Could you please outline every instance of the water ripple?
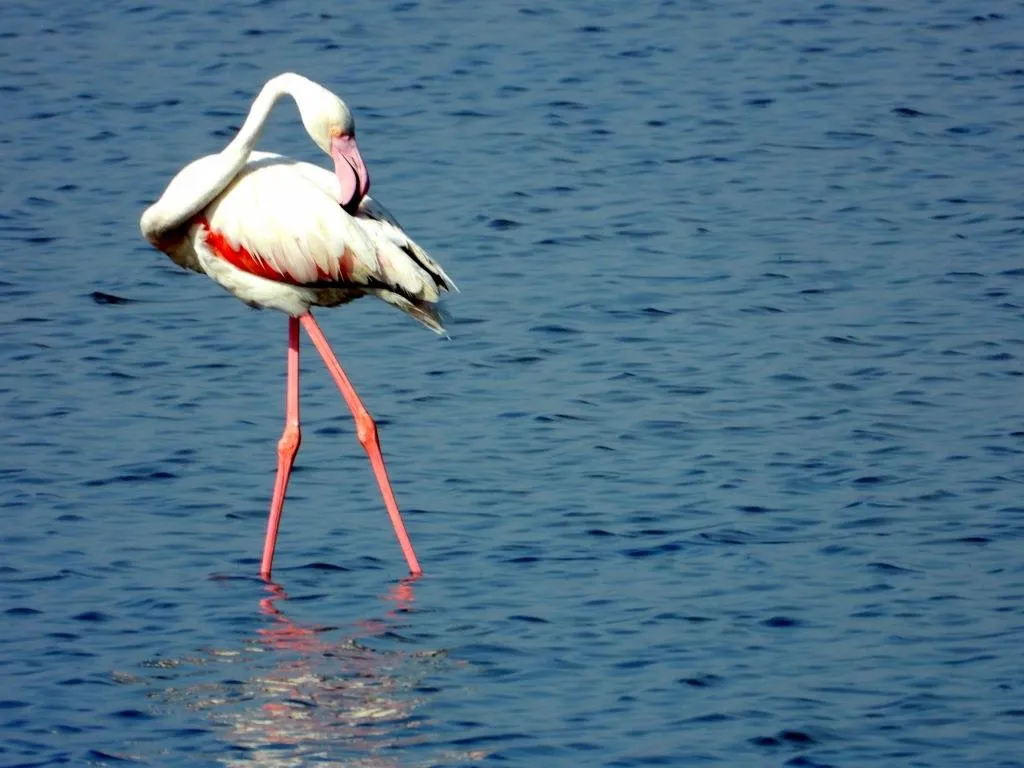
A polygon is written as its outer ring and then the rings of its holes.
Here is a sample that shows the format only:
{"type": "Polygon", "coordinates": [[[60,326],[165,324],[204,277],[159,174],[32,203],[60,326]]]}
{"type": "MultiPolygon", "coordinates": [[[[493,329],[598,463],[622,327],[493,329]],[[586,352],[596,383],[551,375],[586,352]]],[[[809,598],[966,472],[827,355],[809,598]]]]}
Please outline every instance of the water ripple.
{"type": "MultiPolygon", "coordinates": [[[[0,245],[9,255],[1,283],[3,493],[0,764],[475,765],[1018,765],[1024,433],[1019,126],[1022,17],[958,0],[935,5],[595,3],[454,5],[231,2],[212,8],[170,0],[164,4],[12,4],[3,17],[0,245]],[[138,234],[137,216],[184,161],[218,150],[235,134],[260,83],[283,70],[301,71],[339,90],[355,112],[375,191],[458,280],[464,292],[450,302],[452,342],[440,342],[379,302],[360,301],[321,320],[379,425],[390,472],[427,574],[410,584],[350,416],[309,348],[303,346],[303,439],[279,541],[275,588],[256,577],[283,416],[285,318],[248,309],[149,248],[138,234]]],[[[272,115],[260,146],[319,161],[288,104],[272,115]]]]}

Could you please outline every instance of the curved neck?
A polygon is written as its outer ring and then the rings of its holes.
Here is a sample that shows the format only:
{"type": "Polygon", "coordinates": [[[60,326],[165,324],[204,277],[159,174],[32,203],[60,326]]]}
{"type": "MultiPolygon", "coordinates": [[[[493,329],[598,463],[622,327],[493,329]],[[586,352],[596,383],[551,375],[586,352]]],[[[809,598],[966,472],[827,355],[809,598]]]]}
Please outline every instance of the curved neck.
{"type": "Polygon", "coordinates": [[[225,190],[247,163],[267,119],[276,102],[284,95],[295,97],[290,75],[282,75],[269,80],[260,91],[238,133],[220,153],[201,158],[182,169],[171,181],[159,200],[146,210],[141,221],[142,233],[152,242],[156,243],[162,235],[186,223],[225,190]]]}
{"type": "Polygon", "coordinates": [[[266,82],[254,101],[244,122],[236,135],[222,151],[222,154],[235,154],[240,159],[236,174],[248,159],[270,113],[278,100],[287,94],[295,98],[292,85],[289,81],[291,76],[286,74],[277,76],[266,82]]]}

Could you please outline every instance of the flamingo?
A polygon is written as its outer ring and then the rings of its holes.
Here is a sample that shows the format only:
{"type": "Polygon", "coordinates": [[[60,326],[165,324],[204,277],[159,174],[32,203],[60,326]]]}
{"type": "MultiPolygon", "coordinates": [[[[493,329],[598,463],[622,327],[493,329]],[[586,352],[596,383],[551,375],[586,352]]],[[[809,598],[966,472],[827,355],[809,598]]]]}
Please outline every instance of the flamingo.
{"type": "Polygon", "coordinates": [[[399,308],[436,333],[445,334],[435,303],[441,292],[457,288],[443,269],[403,231],[390,212],[368,195],[370,179],[356,143],[354,119],[345,102],[320,84],[291,72],[271,78],[262,88],[237,134],[221,152],[193,160],[174,176],[159,199],[142,214],[140,228],[146,239],[180,266],[205,274],[249,306],[279,310],[289,316],[285,426],[277,447],[277,467],[262,555],[260,577],[270,580],[282,510],[293,464],[301,442],[299,407],[299,328],[306,330],[354,417],[357,438],[366,452],[411,575],[423,573],[394,497],[380,446],[376,423],[357,394],[310,310],[312,306],[333,307],[369,294],[399,308]],[[294,100],[305,130],[316,145],[334,160],[334,172],[272,153],[254,151],[255,144],[275,103],[286,95],[294,100]]]}

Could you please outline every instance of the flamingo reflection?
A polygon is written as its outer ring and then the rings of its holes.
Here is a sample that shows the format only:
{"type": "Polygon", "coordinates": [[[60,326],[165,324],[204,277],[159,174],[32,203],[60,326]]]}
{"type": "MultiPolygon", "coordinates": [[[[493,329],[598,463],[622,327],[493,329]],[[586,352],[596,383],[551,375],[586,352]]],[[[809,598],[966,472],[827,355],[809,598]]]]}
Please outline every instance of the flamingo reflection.
{"type": "MultiPolygon", "coordinates": [[[[288,768],[313,762],[370,768],[396,768],[409,762],[405,750],[419,746],[416,755],[427,758],[422,749],[429,741],[430,721],[416,712],[427,696],[416,691],[421,680],[447,664],[444,651],[413,652],[378,650],[366,642],[399,631],[415,600],[414,576],[393,586],[383,598],[391,605],[382,618],[359,621],[354,632],[339,640],[331,628],[298,625],[283,610],[288,598],[281,586],[267,583],[268,595],[260,600],[260,610],[272,621],[239,651],[211,651],[208,658],[159,664],[164,668],[200,661],[207,670],[210,663],[236,665],[247,672],[242,680],[224,679],[167,692],[175,699],[185,699],[188,706],[207,712],[213,722],[225,729],[222,737],[231,747],[230,754],[218,756],[221,764],[235,768],[258,766],[288,768]]],[[[479,760],[484,754],[444,754],[446,763],[479,760]]]]}
{"type": "Polygon", "coordinates": [[[396,616],[408,610],[414,601],[412,579],[395,585],[385,598],[394,604],[384,619],[359,622],[357,634],[335,641],[324,628],[298,625],[280,609],[288,597],[279,585],[268,585],[269,595],[260,601],[261,611],[273,619],[272,625],[259,630],[259,638],[252,650],[274,654],[278,663],[246,684],[246,707],[216,715],[215,719],[230,728],[230,743],[246,751],[222,762],[230,766],[300,766],[312,759],[346,756],[345,764],[370,768],[397,768],[400,764],[393,751],[422,742],[426,737],[416,732],[420,723],[412,714],[422,699],[415,694],[416,670],[401,671],[416,659],[428,660],[440,654],[407,654],[377,651],[360,641],[392,630],[396,616]]]}

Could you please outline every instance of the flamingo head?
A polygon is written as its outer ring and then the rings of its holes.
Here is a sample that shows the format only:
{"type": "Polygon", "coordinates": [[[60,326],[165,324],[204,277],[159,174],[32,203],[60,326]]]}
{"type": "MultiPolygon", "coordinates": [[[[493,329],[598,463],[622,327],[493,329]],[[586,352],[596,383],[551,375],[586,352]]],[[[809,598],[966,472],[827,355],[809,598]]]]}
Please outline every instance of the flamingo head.
{"type": "Polygon", "coordinates": [[[363,198],[369,192],[370,178],[355,141],[355,123],[351,112],[343,100],[319,84],[298,75],[292,75],[288,84],[297,104],[304,127],[315,143],[334,160],[335,172],[340,185],[339,202],[349,213],[354,214],[363,198]]]}
{"type": "Polygon", "coordinates": [[[330,153],[334,161],[336,175],[340,184],[339,202],[348,213],[354,215],[361,201],[368,193],[370,186],[370,178],[357,146],[354,131],[348,132],[338,132],[331,135],[330,153]]]}

